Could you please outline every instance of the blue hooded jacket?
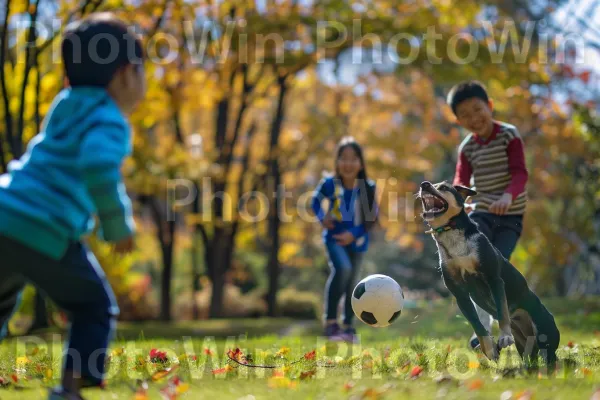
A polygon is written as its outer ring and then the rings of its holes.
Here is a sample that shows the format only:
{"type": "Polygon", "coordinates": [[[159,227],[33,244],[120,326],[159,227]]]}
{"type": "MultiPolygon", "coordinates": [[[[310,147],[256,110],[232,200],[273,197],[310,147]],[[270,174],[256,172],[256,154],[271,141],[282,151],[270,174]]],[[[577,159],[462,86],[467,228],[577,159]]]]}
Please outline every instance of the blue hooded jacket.
{"type": "Polygon", "coordinates": [[[11,161],[8,166],[8,173],[0,176],[0,234],[21,242],[29,247],[54,259],[60,259],[71,242],[78,241],[93,230],[96,216],[100,220],[102,238],[107,241],[117,241],[132,235],[134,230],[131,202],[126,193],[120,172],[123,159],[131,153],[131,136],[129,124],[117,105],[105,89],[93,87],[77,87],[62,90],[53,101],[40,133],[31,140],[25,154],[18,160],[11,161]]]}

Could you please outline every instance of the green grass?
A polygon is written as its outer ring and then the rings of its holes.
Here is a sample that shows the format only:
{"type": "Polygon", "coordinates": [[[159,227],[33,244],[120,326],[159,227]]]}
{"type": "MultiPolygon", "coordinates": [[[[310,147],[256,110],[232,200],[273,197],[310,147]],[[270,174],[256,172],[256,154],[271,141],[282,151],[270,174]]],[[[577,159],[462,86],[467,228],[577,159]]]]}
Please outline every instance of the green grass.
{"type": "MultiPolygon", "coordinates": [[[[156,323],[141,324],[120,324],[117,341],[112,346],[110,377],[106,391],[89,390],[84,393],[88,399],[135,399],[134,391],[144,380],[148,384],[147,399],[160,399],[160,392],[176,375],[183,383],[178,387],[187,389],[178,399],[267,399],[271,398],[300,399],[388,398],[393,399],[487,399],[516,398],[519,393],[532,392],[535,399],[589,399],[600,383],[600,299],[573,301],[560,300],[546,301],[547,306],[555,315],[561,331],[560,368],[558,375],[553,377],[522,371],[515,348],[503,352],[498,364],[490,362],[468,349],[466,343],[471,332],[465,320],[452,303],[440,303],[432,307],[406,310],[396,324],[388,328],[376,329],[359,324],[360,345],[327,344],[319,335],[319,325],[312,320],[301,324],[286,319],[222,320],[167,325],[156,323]],[[253,363],[280,367],[276,369],[251,368],[230,363],[234,368],[230,371],[213,374],[227,365],[226,351],[237,347],[253,358],[253,363]],[[168,361],[164,364],[148,362],[148,353],[154,348],[167,352],[168,361]],[[158,380],[155,372],[174,367],[171,373],[158,380]],[[303,356],[314,349],[316,353],[314,360],[303,356]]],[[[60,338],[47,334],[43,339],[51,345],[31,344],[25,349],[22,339],[13,338],[0,345],[0,376],[10,381],[13,374],[19,381],[0,390],[0,399],[45,399],[47,388],[59,382],[61,345],[60,338]]]]}

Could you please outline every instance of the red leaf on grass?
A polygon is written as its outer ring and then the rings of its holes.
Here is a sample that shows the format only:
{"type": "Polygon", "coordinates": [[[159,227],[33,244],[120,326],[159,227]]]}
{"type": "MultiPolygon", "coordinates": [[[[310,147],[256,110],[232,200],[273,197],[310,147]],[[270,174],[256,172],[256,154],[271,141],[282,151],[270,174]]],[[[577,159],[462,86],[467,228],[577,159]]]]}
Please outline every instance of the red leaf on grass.
{"type": "Polygon", "coordinates": [[[212,371],[213,375],[216,375],[226,373],[233,370],[233,369],[234,368],[229,365],[224,366],[226,367],[216,369],[212,371]]]}
{"type": "Polygon", "coordinates": [[[416,377],[420,376],[423,371],[423,368],[420,366],[416,366],[414,367],[413,367],[410,373],[410,377],[412,378],[416,378],[416,377]]]}
{"type": "Polygon", "coordinates": [[[205,348],[204,351],[204,353],[208,356],[212,356],[213,354],[213,353],[209,348],[205,348]]]}
{"type": "Polygon", "coordinates": [[[316,351],[314,350],[310,352],[304,354],[304,359],[308,360],[312,360],[315,359],[316,355],[316,351]]]}
{"type": "Polygon", "coordinates": [[[246,358],[243,353],[239,348],[234,349],[236,350],[229,350],[227,353],[228,357],[232,359],[237,361],[242,364],[247,364],[247,362],[246,358]]]}
{"type": "Polygon", "coordinates": [[[567,345],[569,348],[573,348],[574,347],[574,343],[573,341],[569,341],[567,345]]]}
{"type": "Polygon", "coordinates": [[[13,383],[18,383],[19,379],[17,375],[16,374],[12,374],[11,377],[11,381],[12,379],[13,383]]]}
{"type": "Polygon", "coordinates": [[[156,349],[151,349],[149,353],[149,355],[151,362],[158,363],[163,363],[167,361],[167,353],[156,349]]]}

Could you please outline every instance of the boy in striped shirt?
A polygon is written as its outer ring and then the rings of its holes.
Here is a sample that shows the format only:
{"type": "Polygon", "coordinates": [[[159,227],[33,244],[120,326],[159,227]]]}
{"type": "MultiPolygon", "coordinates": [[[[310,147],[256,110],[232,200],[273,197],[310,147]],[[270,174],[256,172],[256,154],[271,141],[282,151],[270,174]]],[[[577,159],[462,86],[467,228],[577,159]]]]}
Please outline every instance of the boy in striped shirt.
{"type": "MultiPolygon", "coordinates": [[[[492,115],[493,105],[483,85],[476,81],[467,81],[454,86],[449,93],[447,101],[461,126],[471,132],[459,146],[459,153],[453,184],[474,188],[477,192],[468,205],[470,218],[477,223],[479,229],[501,253],[508,261],[521,235],[523,215],[526,209],[527,195],[525,188],[528,177],[524,154],[523,142],[516,128],[512,125],[494,120],[492,115]]],[[[481,321],[490,334],[493,320],[489,314],[475,306],[481,321]]],[[[471,348],[475,348],[479,345],[477,337],[473,335],[470,341],[471,348]]]]}

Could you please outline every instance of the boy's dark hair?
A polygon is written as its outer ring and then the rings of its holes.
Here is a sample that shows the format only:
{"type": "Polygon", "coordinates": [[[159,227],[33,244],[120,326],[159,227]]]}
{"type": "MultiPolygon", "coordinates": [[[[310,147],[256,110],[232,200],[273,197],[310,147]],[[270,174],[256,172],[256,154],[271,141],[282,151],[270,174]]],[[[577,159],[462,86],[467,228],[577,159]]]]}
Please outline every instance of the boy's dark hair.
{"type": "Polygon", "coordinates": [[[71,24],[65,29],[61,45],[62,59],[64,64],[65,72],[71,86],[88,86],[105,87],[109,84],[117,70],[126,64],[136,64],[141,65],[143,61],[143,47],[141,42],[125,23],[111,13],[103,12],[94,14],[86,18],[71,24]]]}
{"type": "Polygon", "coordinates": [[[454,86],[450,91],[447,97],[447,103],[452,109],[452,110],[456,116],[456,107],[462,102],[468,99],[476,97],[482,100],[487,103],[489,99],[487,92],[484,86],[481,82],[477,81],[465,81],[467,82],[462,82],[454,86]]]}

